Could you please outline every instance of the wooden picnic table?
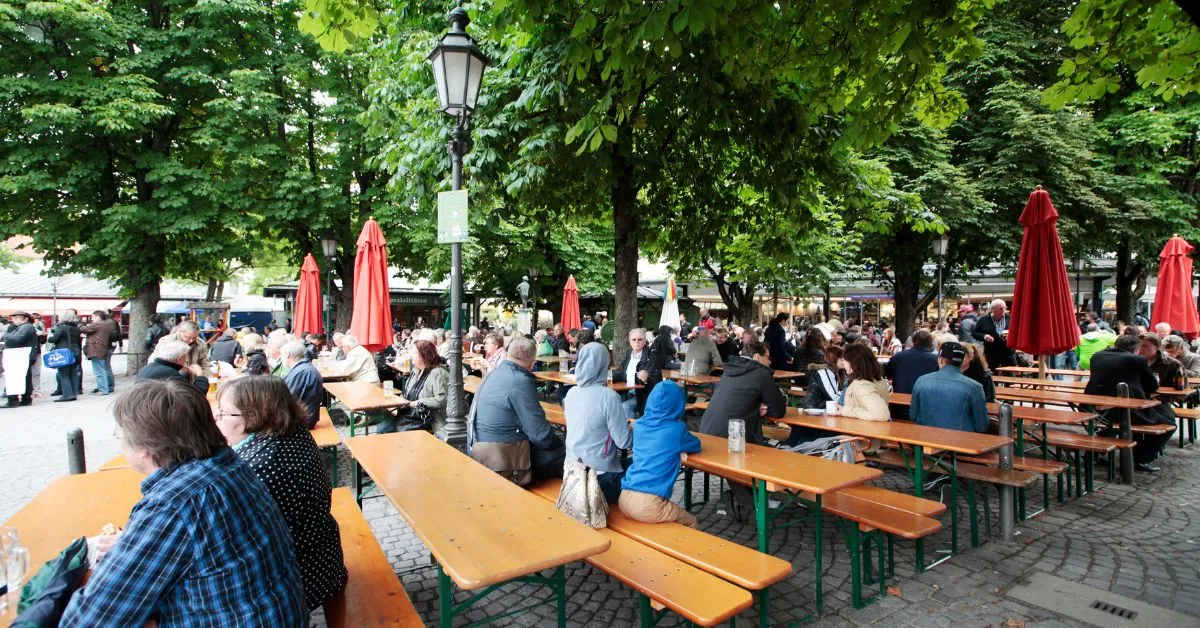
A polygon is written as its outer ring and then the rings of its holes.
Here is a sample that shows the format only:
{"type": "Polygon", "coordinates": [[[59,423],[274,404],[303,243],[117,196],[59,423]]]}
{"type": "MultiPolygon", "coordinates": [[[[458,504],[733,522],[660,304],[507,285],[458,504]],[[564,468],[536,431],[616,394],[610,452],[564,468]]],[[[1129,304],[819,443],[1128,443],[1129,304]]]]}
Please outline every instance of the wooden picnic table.
{"type": "Polygon", "coordinates": [[[1160,401],[1152,399],[1140,399],[1101,395],[1094,395],[1076,392],[1062,391],[1052,391],[1006,387],[996,388],[996,395],[998,399],[1031,403],[1074,406],[1087,404],[1103,408],[1117,408],[1135,410],[1147,409],[1158,405],[1160,401]]]}
{"type": "Polygon", "coordinates": [[[329,383],[345,381],[349,379],[350,375],[336,368],[322,368],[318,366],[318,371],[322,378],[323,383],[329,383]]]}
{"type": "MultiPolygon", "coordinates": [[[[570,385],[576,385],[576,381],[574,375],[557,371],[539,371],[532,374],[537,378],[541,380],[561,384],[570,385]]],[[[608,382],[608,387],[617,392],[625,392],[629,390],[642,388],[642,385],[631,385],[626,382],[608,382]]]]}
{"type": "MultiPolygon", "coordinates": [[[[363,382],[333,382],[323,384],[324,389],[332,396],[342,403],[351,412],[350,429],[350,435],[354,437],[356,424],[354,415],[376,410],[384,410],[401,406],[406,403],[400,395],[385,395],[381,385],[377,383],[363,382]]],[[[369,432],[369,425],[364,429],[369,432]]]]}
{"type": "MultiPolygon", "coordinates": [[[[29,568],[26,581],[46,562],[54,558],[73,541],[82,536],[97,536],[107,523],[124,528],[133,506],[141,499],[140,485],[146,477],[130,468],[124,468],[104,472],[71,475],[59,478],[44,489],[3,524],[4,527],[15,527],[20,537],[21,544],[29,550],[29,568]]],[[[16,616],[16,604],[11,604],[0,616],[0,625],[8,626],[16,616]]]]}
{"type": "Polygon", "coordinates": [[[743,453],[730,453],[727,438],[696,433],[701,442],[701,451],[688,455],[684,464],[691,468],[735,480],[748,480],[752,482],[755,503],[755,514],[759,551],[769,554],[769,538],[772,527],[768,517],[768,491],[785,490],[793,494],[804,492],[814,494],[812,517],[814,532],[814,556],[815,588],[818,616],[823,609],[822,556],[822,496],[838,490],[864,484],[883,475],[881,470],[859,465],[852,465],[813,456],[799,455],[793,452],[747,443],[743,453]]]}
{"type": "Polygon", "coordinates": [[[782,370],[774,370],[773,373],[773,379],[789,379],[804,376],[804,373],[792,371],[782,370]]]}
{"type": "MultiPolygon", "coordinates": [[[[995,371],[1001,373],[1027,374],[1038,375],[1041,371],[1036,367],[1005,366],[996,368],[995,371]]],[[[1054,375],[1061,375],[1081,377],[1090,377],[1090,371],[1084,370],[1046,368],[1044,373],[1054,375]]]]}
{"type": "MultiPolygon", "coordinates": [[[[859,437],[870,438],[907,445],[913,447],[913,465],[911,470],[914,494],[918,497],[923,497],[924,485],[924,456],[926,447],[951,454],[948,465],[941,463],[949,472],[950,477],[951,540],[952,553],[957,553],[957,454],[978,455],[994,451],[1012,442],[1011,438],[965,431],[925,426],[903,421],[872,421],[838,416],[820,415],[810,415],[797,408],[788,408],[783,418],[777,420],[788,425],[814,428],[859,437]]],[[[922,540],[917,541],[917,561],[919,566],[924,566],[924,546],[922,540]]]]}
{"type": "Polygon", "coordinates": [[[437,561],[441,626],[451,626],[454,614],[465,613],[470,604],[454,605],[452,583],[465,590],[475,590],[529,576],[526,580],[550,586],[556,591],[558,626],[566,625],[566,583],[563,565],[606,551],[611,541],[555,509],[554,504],[516,485],[424,431],[353,437],[344,442],[354,458],[356,490],[365,470],[437,561]],[[555,576],[543,578],[534,575],[543,570],[555,569],[555,576]]]}
{"type": "Polygon", "coordinates": [[[664,369],[662,372],[663,378],[680,382],[686,385],[697,386],[706,386],[715,384],[719,382],[721,378],[716,376],[704,374],[694,375],[683,375],[681,370],[676,370],[664,369]]]}
{"type": "Polygon", "coordinates": [[[568,363],[576,361],[576,356],[553,356],[539,356],[534,359],[539,362],[550,364],[557,364],[562,362],[566,362],[568,363]]]}

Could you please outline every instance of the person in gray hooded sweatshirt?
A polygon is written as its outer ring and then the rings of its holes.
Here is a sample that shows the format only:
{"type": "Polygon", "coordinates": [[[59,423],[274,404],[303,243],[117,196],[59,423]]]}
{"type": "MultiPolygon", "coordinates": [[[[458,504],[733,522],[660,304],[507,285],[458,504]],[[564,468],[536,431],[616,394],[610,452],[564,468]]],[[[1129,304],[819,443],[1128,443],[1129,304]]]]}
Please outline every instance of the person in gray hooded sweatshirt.
{"type": "Polygon", "coordinates": [[[565,443],[567,460],[579,460],[596,470],[599,483],[607,501],[616,503],[620,495],[624,468],[619,458],[619,451],[632,446],[632,432],[627,422],[620,395],[607,386],[607,376],[610,364],[609,351],[600,343],[589,343],[580,348],[575,369],[576,385],[569,390],[563,401],[565,418],[567,426],[565,443]]]}

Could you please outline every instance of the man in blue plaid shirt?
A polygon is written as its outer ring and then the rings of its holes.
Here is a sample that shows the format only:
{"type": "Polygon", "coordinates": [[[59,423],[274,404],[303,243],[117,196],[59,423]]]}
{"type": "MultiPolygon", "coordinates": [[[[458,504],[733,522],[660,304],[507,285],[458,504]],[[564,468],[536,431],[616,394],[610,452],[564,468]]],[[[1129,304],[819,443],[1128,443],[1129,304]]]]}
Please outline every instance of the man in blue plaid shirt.
{"type": "Polygon", "coordinates": [[[140,381],[115,404],[118,439],[132,467],[149,475],[141,484],[143,499],[133,507],[126,529],[118,535],[97,538],[96,546],[104,555],[86,586],[73,596],[63,616],[61,626],[138,627],[153,619],[161,626],[307,626],[308,614],[291,537],[282,515],[267,489],[227,445],[215,424],[206,397],[182,380],[140,381]]]}

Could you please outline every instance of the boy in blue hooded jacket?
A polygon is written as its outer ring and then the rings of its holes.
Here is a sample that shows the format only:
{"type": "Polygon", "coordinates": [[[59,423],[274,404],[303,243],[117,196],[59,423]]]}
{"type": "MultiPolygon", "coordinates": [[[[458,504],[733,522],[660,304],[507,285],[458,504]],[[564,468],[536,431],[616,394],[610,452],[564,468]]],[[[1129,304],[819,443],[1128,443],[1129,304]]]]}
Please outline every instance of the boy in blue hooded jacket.
{"type": "Polygon", "coordinates": [[[700,440],[688,431],[687,425],[682,419],[685,408],[685,393],[677,384],[669,380],[660,382],[650,393],[642,417],[636,421],[633,430],[633,461],[624,476],[618,506],[626,516],[642,522],[655,523],[675,521],[692,527],[697,525],[696,517],[670,501],[680,464],[685,454],[699,452],[701,448],[700,440]]]}

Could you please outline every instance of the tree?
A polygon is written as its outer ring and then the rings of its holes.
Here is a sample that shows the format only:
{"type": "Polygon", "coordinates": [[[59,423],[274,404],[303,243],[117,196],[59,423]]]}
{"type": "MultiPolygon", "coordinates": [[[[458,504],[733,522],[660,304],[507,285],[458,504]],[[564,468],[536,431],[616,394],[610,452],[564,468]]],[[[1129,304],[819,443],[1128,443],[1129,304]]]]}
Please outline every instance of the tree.
{"type": "MultiPolygon", "coordinates": [[[[118,283],[131,298],[131,335],[140,337],[157,301],[163,275],[185,275],[199,268],[215,269],[247,253],[239,236],[253,230],[258,201],[271,191],[272,154],[253,138],[272,97],[262,70],[270,53],[251,44],[271,7],[248,2],[210,3],[191,0],[151,0],[110,4],[66,0],[10,4],[0,14],[0,99],[0,141],[5,158],[0,166],[0,235],[28,234],[57,270],[87,271],[118,283]]],[[[131,351],[130,370],[136,370],[146,357],[137,346],[131,351]]]]}
{"type": "Polygon", "coordinates": [[[1200,10],[1191,2],[1164,0],[1083,0],[1075,4],[1072,14],[1062,25],[1062,32],[1070,38],[1070,46],[1076,50],[1075,56],[1063,59],[1057,75],[1062,78],[1045,92],[1046,101],[1055,106],[1078,101],[1093,101],[1125,90],[1127,72],[1132,72],[1137,85],[1157,98],[1168,101],[1200,91],[1200,72],[1195,61],[1200,55],[1200,10]]]}
{"type": "MultiPolygon", "coordinates": [[[[494,68],[487,73],[473,137],[480,143],[473,164],[489,164],[495,145],[516,143],[515,158],[498,164],[508,194],[522,207],[551,206],[561,216],[611,213],[618,346],[635,321],[638,253],[646,230],[669,220],[677,207],[651,202],[666,156],[684,137],[750,131],[763,157],[788,153],[790,134],[774,135],[764,119],[806,130],[833,116],[842,121],[838,142],[849,147],[868,146],[886,137],[894,123],[915,109],[923,120],[945,120],[960,102],[942,87],[942,58],[968,54],[975,43],[971,31],[991,2],[928,5],[915,2],[877,8],[845,0],[800,4],[711,0],[706,2],[618,3],[601,7],[534,0],[494,2],[495,24],[487,28],[491,14],[483,14],[477,37],[499,49],[494,68]],[[733,101],[724,95],[739,91],[753,93],[757,100],[733,101]]],[[[366,4],[351,0],[311,2],[305,18],[309,32],[319,32],[324,43],[364,25],[356,16],[366,4]]],[[[402,127],[394,142],[423,156],[414,160],[398,156],[397,174],[411,191],[425,190],[434,170],[449,172],[420,142],[437,131],[409,135],[402,127]]],[[[398,16],[409,28],[398,28],[383,19],[401,59],[416,60],[432,41],[412,34],[430,19],[411,6],[398,16]]],[[[425,86],[423,100],[405,106],[414,127],[440,117],[431,105],[432,90],[425,86]]],[[[707,181],[716,181],[724,165],[708,162],[707,181]]],[[[395,73],[401,82],[416,74],[408,67],[395,73]]],[[[794,190],[770,190],[783,196],[794,190]]],[[[419,85],[430,85],[426,74],[419,85]]]]}

